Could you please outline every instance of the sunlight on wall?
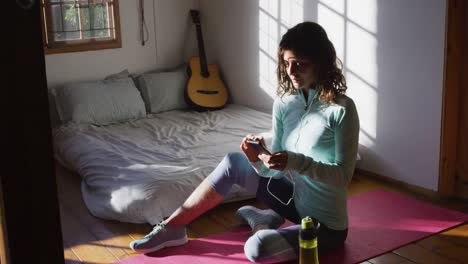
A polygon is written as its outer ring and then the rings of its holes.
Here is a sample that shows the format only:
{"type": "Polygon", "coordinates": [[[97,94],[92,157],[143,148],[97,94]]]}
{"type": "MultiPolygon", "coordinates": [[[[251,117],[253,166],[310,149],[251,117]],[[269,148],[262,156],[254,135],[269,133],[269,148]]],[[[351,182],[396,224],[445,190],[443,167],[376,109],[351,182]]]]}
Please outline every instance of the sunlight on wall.
{"type": "MultiPolygon", "coordinates": [[[[338,11],[331,8],[323,4],[318,4],[318,23],[324,27],[326,31],[329,38],[333,44],[336,50],[338,57],[342,60],[344,59],[345,41],[345,20],[343,11],[338,11]]],[[[343,1],[337,1],[334,3],[344,2],[343,1]]]]}
{"type": "Polygon", "coordinates": [[[277,84],[276,70],[277,62],[277,48],[282,35],[291,27],[302,21],[304,16],[303,0],[259,0],[259,71],[260,75],[259,82],[259,86],[269,95],[273,98],[275,97],[277,84]]]}
{"type": "MultiPolygon", "coordinates": [[[[322,0],[320,1],[319,2],[319,8],[321,7],[325,7],[325,6],[331,10],[339,14],[344,15],[345,11],[345,0],[322,0]]],[[[321,13],[319,12],[318,12],[319,14],[321,13]]]]}
{"type": "Polygon", "coordinates": [[[359,115],[360,123],[360,136],[359,140],[360,144],[368,147],[373,146],[376,138],[376,117],[377,111],[376,107],[378,99],[378,95],[376,89],[369,85],[355,74],[354,75],[351,71],[347,71],[346,77],[348,88],[347,95],[351,97],[354,101],[357,107],[359,115]]]}
{"type": "Polygon", "coordinates": [[[347,95],[351,97],[355,102],[359,113],[361,129],[360,138],[360,144],[369,147],[374,145],[377,135],[377,120],[378,88],[377,47],[378,43],[376,38],[377,26],[376,20],[377,12],[377,0],[323,0],[318,2],[318,9],[317,22],[323,26],[327,32],[336,49],[338,57],[342,60],[347,81],[348,87],[347,95]]]}
{"type": "Polygon", "coordinates": [[[347,0],[347,15],[348,19],[361,27],[366,30],[372,33],[377,33],[377,0],[347,0]]]}
{"type": "Polygon", "coordinates": [[[280,37],[285,34],[288,29],[294,26],[299,23],[304,21],[304,0],[281,0],[280,2],[281,6],[280,11],[281,14],[280,19],[281,22],[280,27],[280,37]]]}
{"type": "MultiPolygon", "coordinates": [[[[377,59],[376,55],[378,43],[376,37],[377,25],[376,21],[377,9],[377,0],[319,0],[317,8],[317,22],[324,27],[335,47],[338,56],[343,62],[349,89],[347,94],[355,101],[359,112],[361,129],[360,143],[365,146],[373,146],[377,135],[376,125],[378,96],[377,90],[378,82],[377,59]]],[[[276,71],[277,59],[277,47],[282,35],[291,27],[304,20],[304,13],[309,11],[304,9],[304,0],[259,0],[259,86],[274,99],[277,83],[276,71]]]]}
{"type": "Polygon", "coordinates": [[[346,46],[346,65],[347,69],[351,70],[361,78],[374,87],[377,87],[377,72],[376,53],[377,43],[375,35],[372,35],[354,24],[348,23],[348,34],[346,46]]]}

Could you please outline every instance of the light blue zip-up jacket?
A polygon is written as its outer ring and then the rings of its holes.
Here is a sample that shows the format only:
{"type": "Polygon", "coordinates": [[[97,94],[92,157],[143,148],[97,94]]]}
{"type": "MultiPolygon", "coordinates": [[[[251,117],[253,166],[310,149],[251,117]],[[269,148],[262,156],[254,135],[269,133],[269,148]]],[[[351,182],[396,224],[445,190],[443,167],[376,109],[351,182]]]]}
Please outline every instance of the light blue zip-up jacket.
{"type": "Polygon", "coordinates": [[[359,131],[359,120],[354,101],[345,95],[338,95],[332,105],[319,102],[317,91],[309,88],[307,102],[301,89],[294,95],[286,95],[275,100],[273,107],[273,116],[272,125],[273,139],[271,148],[272,152],[287,151],[288,155],[288,160],[285,171],[269,169],[260,161],[252,163],[253,167],[260,176],[279,178],[289,171],[293,177],[296,189],[294,197],[295,205],[300,217],[312,216],[332,229],[341,230],[348,228],[347,201],[347,187],[353,175],[357,156],[359,131]]]}

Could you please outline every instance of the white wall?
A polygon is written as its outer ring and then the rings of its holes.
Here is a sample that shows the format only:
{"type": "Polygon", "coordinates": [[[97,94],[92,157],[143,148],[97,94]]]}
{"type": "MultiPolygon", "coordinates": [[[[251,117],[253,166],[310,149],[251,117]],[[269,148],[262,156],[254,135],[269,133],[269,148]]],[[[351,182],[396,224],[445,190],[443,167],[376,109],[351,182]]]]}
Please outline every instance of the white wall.
{"type": "Polygon", "coordinates": [[[201,18],[202,27],[204,31],[205,43],[208,62],[219,64],[225,80],[226,84],[230,90],[231,95],[234,102],[250,106],[260,110],[270,111],[273,100],[272,97],[259,87],[259,50],[258,13],[259,6],[258,1],[246,0],[229,1],[227,0],[200,0],[201,18]]]}
{"type": "MultiPolygon", "coordinates": [[[[48,88],[53,89],[62,85],[67,82],[102,79],[106,76],[127,69],[132,73],[136,74],[158,69],[166,69],[174,67],[188,61],[189,57],[196,54],[196,36],[194,27],[189,14],[189,9],[198,8],[199,0],[145,0],[145,18],[149,34],[149,38],[145,46],[141,46],[138,0],[120,0],[119,4],[122,40],[122,48],[114,49],[45,55],[48,88]]],[[[51,118],[51,126],[59,125],[59,118],[55,108],[54,98],[49,93],[49,102],[51,118]]]]}
{"type": "MultiPolygon", "coordinates": [[[[291,25],[298,20],[311,20],[320,22],[327,31],[344,63],[349,86],[348,94],[356,101],[361,120],[360,152],[363,159],[359,164],[361,168],[405,182],[432,190],[437,190],[438,180],[442,92],[443,78],[445,23],[445,1],[439,0],[390,1],[380,0],[306,0],[302,3],[296,0],[236,0],[199,0],[209,61],[220,65],[235,102],[270,112],[273,95],[273,91],[260,85],[262,76],[270,78],[272,84],[276,80],[271,67],[265,72],[265,62],[258,63],[265,55],[262,31],[271,31],[272,23],[259,22],[259,15],[271,18],[270,12],[291,14],[291,9],[301,9],[300,13],[282,17],[291,25]]],[[[279,38],[273,29],[271,42],[277,46],[279,38]]],[[[265,52],[273,57],[273,52],[265,52]]]]}
{"type": "Polygon", "coordinates": [[[188,10],[192,8],[198,8],[198,0],[145,0],[145,18],[149,33],[149,40],[144,47],[140,45],[139,12],[137,0],[119,0],[122,41],[122,48],[105,50],[46,55],[46,73],[49,87],[54,87],[70,81],[103,79],[106,75],[127,69],[132,73],[139,73],[155,69],[172,67],[187,61],[187,57],[196,53],[196,40],[188,10]]]}

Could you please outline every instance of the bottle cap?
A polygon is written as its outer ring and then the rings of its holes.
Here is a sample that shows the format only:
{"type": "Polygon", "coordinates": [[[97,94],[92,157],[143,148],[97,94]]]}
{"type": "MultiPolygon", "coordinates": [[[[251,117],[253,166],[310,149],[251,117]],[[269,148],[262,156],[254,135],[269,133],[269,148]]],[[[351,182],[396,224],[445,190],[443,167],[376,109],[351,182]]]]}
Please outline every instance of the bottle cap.
{"type": "Polygon", "coordinates": [[[301,224],[301,229],[310,229],[314,227],[314,223],[313,219],[309,216],[306,216],[306,217],[302,219],[301,224]]]}

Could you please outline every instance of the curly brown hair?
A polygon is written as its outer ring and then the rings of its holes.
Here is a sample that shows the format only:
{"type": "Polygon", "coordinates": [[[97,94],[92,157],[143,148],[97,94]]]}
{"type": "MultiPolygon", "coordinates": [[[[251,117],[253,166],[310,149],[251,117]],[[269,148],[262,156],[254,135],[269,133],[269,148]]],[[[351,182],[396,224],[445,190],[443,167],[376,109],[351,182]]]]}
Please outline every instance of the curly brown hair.
{"type": "Polygon", "coordinates": [[[278,64],[277,69],[278,85],[277,94],[281,97],[286,94],[295,94],[296,92],[287,73],[285,64],[283,62],[283,55],[286,50],[292,51],[298,56],[310,60],[314,65],[316,69],[317,82],[316,84],[319,91],[320,91],[319,100],[324,103],[334,103],[335,97],[339,94],[344,94],[347,89],[346,81],[342,72],[342,62],[337,58],[335,49],[328,37],[325,31],[319,24],[312,22],[303,22],[289,29],[283,36],[279,44],[278,53],[278,64]]]}

